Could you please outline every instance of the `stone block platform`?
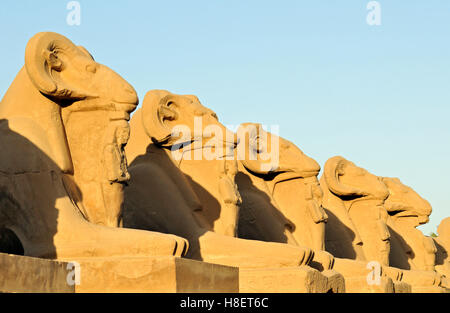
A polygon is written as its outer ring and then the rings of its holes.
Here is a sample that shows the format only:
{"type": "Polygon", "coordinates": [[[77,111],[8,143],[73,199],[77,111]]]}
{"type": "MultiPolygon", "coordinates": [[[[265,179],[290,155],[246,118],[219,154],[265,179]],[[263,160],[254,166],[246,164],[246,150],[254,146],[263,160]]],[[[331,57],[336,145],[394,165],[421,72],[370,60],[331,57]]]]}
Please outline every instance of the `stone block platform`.
{"type": "Polygon", "coordinates": [[[84,258],[72,260],[51,260],[4,254],[0,254],[0,292],[13,293],[49,293],[53,292],[62,293],[114,293],[118,292],[175,293],[218,292],[229,293],[239,292],[239,269],[232,267],[207,263],[174,257],[148,257],[84,258]],[[79,272],[79,276],[74,275],[79,272]]]}
{"type": "Polygon", "coordinates": [[[338,293],[345,292],[345,285],[344,278],[336,272],[332,271],[326,271],[322,273],[308,266],[301,266],[299,267],[276,268],[258,269],[240,269],[239,275],[240,285],[240,292],[245,293],[322,293],[333,292],[338,293]]]}

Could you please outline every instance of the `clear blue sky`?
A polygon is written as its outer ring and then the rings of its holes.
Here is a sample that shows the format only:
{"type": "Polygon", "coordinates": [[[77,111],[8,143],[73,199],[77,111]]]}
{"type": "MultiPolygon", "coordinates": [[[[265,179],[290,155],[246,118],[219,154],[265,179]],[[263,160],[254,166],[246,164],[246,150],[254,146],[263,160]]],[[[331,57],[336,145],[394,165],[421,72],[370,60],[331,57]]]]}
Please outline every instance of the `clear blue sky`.
{"type": "Polygon", "coordinates": [[[398,177],[432,203],[434,211],[429,224],[420,228],[427,234],[434,231],[442,218],[450,215],[450,146],[450,0],[381,1],[381,26],[369,26],[366,22],[368,0],[262,1],[258,0],[103,1],[97,0],[81,1],[81,26],[69,26],[66,22],[68,1],[2,0],[0,11],[1,55],[0,96],[4,93],[23,63],[25,45],[30,37],[40,31],[53,31],[66,35],[75,43],[85,46],[99,62],[108,65],[119,73],[135,87],[141,99],[148,90],[157,88],[179,93],[196,94],[205,105],[215,110],[223,123],[236,125],[242,122],[258,122],[269,125],[280,124],[280,135],[292,141],[322,165],[332,156],[341,155],[378,175],[398,177]]]}

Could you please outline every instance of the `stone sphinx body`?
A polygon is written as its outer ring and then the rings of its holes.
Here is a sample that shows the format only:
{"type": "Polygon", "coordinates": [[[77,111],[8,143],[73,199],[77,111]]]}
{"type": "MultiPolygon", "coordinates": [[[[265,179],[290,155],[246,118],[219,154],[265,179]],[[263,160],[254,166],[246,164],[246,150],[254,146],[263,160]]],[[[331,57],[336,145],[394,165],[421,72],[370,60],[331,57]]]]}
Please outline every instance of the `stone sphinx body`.
{"type": "MultiPolygon", "coordinates": [[[[203,106],[196,96],[175,94],[162,90],[152,90],[146,96],[142,108],[135,113],[131,122],[131,139],[129,120],[138,103],[136,92],[124,79],[107,67],[96,62],[86,49],[55,33],[39,33],[29,40],[25,53],[25,63],[0,103],[0,146],[5,147],[0,155],[0,252],[37,257],[71,260],[94,259],[122,260],[128,257],[144,256],[143,263],[151,256],[183,256],[208,262],[241,267],[251,288],[256,276],[263,287],[268,284],[266,278],[281,277],[278,282],[298,279],[292,268],[307,264],[320,270],[334,269],[345,275],[346,282],[357,281],[349,291],[362,291],[360,281],[366,284],[367,262],[375,260],[381,264],[383,279],[401,280],[419,287],[418,291],[442,290],[439,286],[449,287],[447,278],[450,274],[450,218],[444,219],[438,229],[439,237],[430,239],[415,228],[427,222],[432,209],[429,203],[397,179],[377,177],[341,157],[331,158],[325,165],[323,177],[318,181],[319,165],[289,141],[264,131],[256,124],[243,124],[257,131],[234,134],[219,122],[215,113],[203,106]],[[280,149],[276,162],[263,156],[279,145],[280,149]],[[246,152],[244,158],[239,158],[239,150],[246,152]]],[[[321,274],[307,266],[296,268],[325,277],[332,277],[333,273],[321,274]]]]}
{"type": "MultiPolygon", "coordinates": [[[[432,243],[414,227],[426,222],[431,211],[429,204],[408,187],[404,186],[398,179],[378,177],[359,167],[353,163],[341,157],[333,157],[326,162],[324,172],[320,182],[324,192],[324,198],[323,205],[329,217],[326,229],[326,249],[336,257],[369,262],[376,261],[381,264],[386,275],[394,280],[398,280],[409,284],[414,287],[420,286],[433,288],[441,285],[443,278],[433,270],[434,256],[435,250],[432,243]],[[422,260],[422,268],[418,265],[411,267],[412,248],[415,252],[416,261],[422,260]]],[[[337,270],[345,271],[338,266],[337,270]]]]}
{"type": "Polygon", "coordinates": [[[320,184],[324,193],[323,206],[329,218],[326,229],[326,250],[335,256],[341,258],[368,261],[377,261],[382,265],[389,265],[390,235],[387,225],[387,213],[383,205],[389,194],[388,189],[378,177],[359,167],[353,163],[341,157],[333,157],[327,161],[324,167],[324,172],[320,180],[320,184]]]}
{"type": "Polygon", "coordinates": [[[260,124],[247,123],[241,125],[239,137],[238,152],[238,173],[235,180],[242,198],[239,221],[238,234],[239,238],[285,243],[293,245],[304,246],[314,249],[314,259],[327,268],[332,267],[333,257],[324,251],[325,235],[325,224],[327,220],[327,216],[321,206],[322,192],[317,178],[320,168],[318,163],[306,155],[297,147],[287,140],[265,131],[260,124]]]}
{"type": "Polygon", "coordinates": [[[450,217],[443,219],[438,227],[437,231],[438,237],[433,238],[437,250],[435,262],[435,268],[437,272],[441,274],[446,276],[447,280],[447,285],[450,278],[450,217]]]}
{"type": "Polygon", "coordinates": [[[426,200],[422,198],[413,190],[409,187],[404,185],[398,178],[387,178],[383,177],[382,179],[389,191],[389,196],[385,203],[385,207],[389,215],[387,220],[391,236],[391,249],[389,262],[391,266],[403,269],[434,271],[436,248],[433,242],[432,238],[424,236],[422,232],[415,227],[427,223],[432,210],[431,206],[426,200]]]}
{"type": "Polygon", "coordinates": [[[187,256],[209,262],[253,268],[262,267],[296,266],[308,263],[313,255],[310,249],[280,244],[235,238],[240,203],[241,199],[234,183],[237,167],[236,161],[225,156],[233,156],[236,143],[235,135],[219,123],[214,113],[200,104],[196,97],[176,95],[167,91],[155,90],[147,93],[142,108],[135,113],[131,121],[131,139],[125,150],[130,161],[129,171],[132,177],[128,186],[125,190],[125,202],[123,220],[123,226],[127,227],[172,233],[188,239],[190,246],[187,256]],[[205,159],[203,153],[201,160],[195,158],[195,153],[202,153],[206,151],[216,154],[216,158],[205,159]],[[185,125],[184,135],[173,133],[172,130],[179,125],[185,125]],[[203,126],[196,132],[194,123],[196,119],[203,126]],[[224,136],[215,136],[220,133],[224,136]]]}
{"type": "Polygon", "coordinates": [[[416,229],[417,226],[427,223],[432,210],[431,206],[428,201],[419,196],[413,189],[405,185],[397,178],[389,178],[383,177],[382,179],[389,191],[389,196],[385,203],[385,207],[388,213],[388,225],[391,236],[391,248],[389,260],[391,266],[398,268],[403,269],[403,280],[411,284],[413,289],[424,287],[425,291],[429,291],[429,287],[433,288],[437,291],[440,290],[439,286],[447,288],[450,286],[445,272],[436,271],[436,260],[441,263],[437,247],[440,245],[430,237],[425,236],[420,230],[416,229]]]}
{"type": "Polygon", "coordinates": [[[322,205],[328,217],[326,226],[325,243],[326,250],[336,257],[334,269],[344,274],[348,282],[361,279],[361,275],[367,276],[367,262],[377,261],[380,266],[382,278],[382,284],[393,284],[399,287],[403,275],[401,270],[389,267],[390,235],[387,225],[388,215],[384,207],[384,203],[389,194],[388,190],[381,179],[340,156],[336,156],[328,160],[325,164],[320,183],[323,193],[322,205]]]}
{"type": "Polygon", "coordinates": [[[96,62],[84,48],[76,46],[69,40],[57,33],[37,33],[28,43],[25,52],[25,65],[20,71],[0,103],[0,143],[5,148],[0,157],[0,238],[8,238],[15,246],[8,245],[3,239],[0,243],[0,251],[19,253],[28,256],[48,258],[70,258],[91,256],[158,255],[182,255],[188,246],[185,240],[175,236],[135,230],[118,228],[122,209],[123,185],[129,177],[123,148],[127,141],[129,131],[128,120],[138,101],[135,91],[124,79],[107,67],[96,62]]]}

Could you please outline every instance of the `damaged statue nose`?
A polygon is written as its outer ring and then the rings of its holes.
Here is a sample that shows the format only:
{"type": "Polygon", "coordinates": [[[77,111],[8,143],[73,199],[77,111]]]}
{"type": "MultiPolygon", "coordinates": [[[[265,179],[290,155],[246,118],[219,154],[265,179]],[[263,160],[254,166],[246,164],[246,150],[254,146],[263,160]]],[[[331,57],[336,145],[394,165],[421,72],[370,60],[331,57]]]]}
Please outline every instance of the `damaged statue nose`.
{"type": "Polygon", "coordinates": [[[117,97],[117,102],[124,103],[136,104],[137,106],[138,101],[138,97],[136,92],[132,86],[128,84],[127,84],[121,89],[122,91],[117,97]]]}
{"type": "Polygon", "coordinates": [[[132,111],[135,109],[139,102],[138,97],[136,92],[132,86],[128,84],[119,89],[119,90],[113,99],[113,101],[119,105],[119,110],[124,110],[128,112],[132,111]]]}
{"type": "Polygon", "coordinates": [[[313,159],[303,154],[293,154],[286,157],[281,152],[280,157],[280,169],[288,171],[297,173],[301,177],[307,178],[317,176],[320,170],[320,165],[313,159]]]}
{"type": "Polygon", "coordinates": [[[423,215],[418,217],[419,224],[423,225],[424,224],[428,223],[429,221],[429,217],[427,215],[423,215]]]}
{"type": "Polygon", "coordinates": [[[135,109],[138,103],[138,97],[136,92],[134,88],[124,79],[118,74],[111,69],[101,65],[101,70],[102,76],[97,73],[99,81],[97,81],[97,86],[103,86],[106,96],[112,97],[112,101],[119,105],[118,111],[124,109],[129,112],[135,109]],[[119,107],[122,105],[124,107],[119,107]]]}

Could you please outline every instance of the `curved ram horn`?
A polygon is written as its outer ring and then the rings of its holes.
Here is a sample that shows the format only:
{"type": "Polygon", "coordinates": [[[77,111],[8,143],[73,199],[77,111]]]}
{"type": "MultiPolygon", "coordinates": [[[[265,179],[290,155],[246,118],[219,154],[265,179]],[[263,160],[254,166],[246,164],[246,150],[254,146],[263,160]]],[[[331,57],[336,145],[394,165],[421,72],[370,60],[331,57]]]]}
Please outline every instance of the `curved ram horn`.
{"type": "Polygon", "coordinates": [[[330,158],[326,163],[324,167],[324,176],[329,189],[333,193],[338,196],[351,197],[351,196],[358,197],[363,196],[366,194],[357,188],[356,188],[342,184],[339,180],[339,175],[342,175],[343,166],[350,162],[339,156],[335,156],[337,157],[330,158]]]}
{"type": "Polygon", "coordinates": [[[169,119],[173,120],[178,118],[178,114],[166,105],[172,95],[170,92],[163,90],[150,90],[145,97],[142,106],[142,124],[147,135],[151,138],[154,143],[162,145],[170,145],[171,133],[171,129],[167,128],[163,120],[169,119]]]}
{"type": "Polygon", "coordinates": [[[29,77],[38,90],[44,94],[59,98],[84,98],[85,96],[74,90],[67,88],[63,82],[54,80],[56,79],[50,74],[52,70],[59,71],[63,69],[64,65],[57,55],[58,51],[64,51],[65,54],[71,55],[75,55],[79,50],[69,39],[59,34],[51,32],[41,32],[32,37],[27,44],[25,54],[25,66],[29,77]]]}
{"type": "MultiPolygon", "coordinates": [[[[52,70],[60,71],[63,67],[62,61],[57,57],[56,52],[61,50],[68,54],[75,53],[77,48],[70,40],[63,36],[52,32],[41,32],[32,37],[27,44],[25,55],[25,68],[30,79],[33,85],[43,94],[55,97],[65,98],[72,97],[73,93],[66,89],[61,87],[65,84],[55,81],[51,74],[52,70]]],[[[64,173],[73,173],[73,166],[66,138],[63,122],[61,118],[60,107],[56,103],[50,110],[50,114],[51,118],[49,122],[51,127],[47,130],[50,142],[53,144],[53,157],[56,163],[64,173]]]]}

